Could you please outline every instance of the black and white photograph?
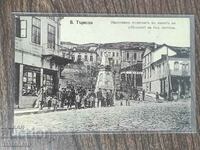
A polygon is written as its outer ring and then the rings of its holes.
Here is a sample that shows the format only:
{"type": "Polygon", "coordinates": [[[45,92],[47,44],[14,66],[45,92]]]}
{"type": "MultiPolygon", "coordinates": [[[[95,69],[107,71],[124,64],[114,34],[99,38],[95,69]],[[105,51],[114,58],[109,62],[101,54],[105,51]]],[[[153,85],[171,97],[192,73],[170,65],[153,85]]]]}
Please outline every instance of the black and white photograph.
{"type": "Polygon", "coordinates": [[[104,132],[113,133],[117,132],[152,131],[177,132],[191,132],[195,131],[195,105],[194,56],[193,21],[190,16],[100,16],[91,15],[86,16],[76,15],[69,16],[65,15],[23,15],[18,14],[14,16],[14,21],[15,32],[14,36],[15,60],[15,92],[14,115],[14,134],[20,135],[45,132],[54,133],[89,133],[104,132]]]}

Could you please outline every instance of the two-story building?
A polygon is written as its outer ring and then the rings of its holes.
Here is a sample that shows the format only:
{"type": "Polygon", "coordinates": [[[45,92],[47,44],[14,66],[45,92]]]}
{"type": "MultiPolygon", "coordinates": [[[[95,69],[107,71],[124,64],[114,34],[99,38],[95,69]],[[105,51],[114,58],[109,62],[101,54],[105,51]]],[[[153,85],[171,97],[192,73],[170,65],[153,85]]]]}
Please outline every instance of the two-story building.
{"type": "Polygon", "coordinates": [[[76,62],[83,62],[85,66],[89,67],[90,66],[96,65],[97,58],[97,54],[95,50],[92,49],[92,51],[90,47],[86,48],[84,48],[84,49],[80,47],[81,48],[77,47],[77,48],[73,48],[72,53],[72,59],[76,62]]]}
{"type": "Polygon", "coordinates": [[[165,44],[158,46],[156,44],[154,48],[147,48],[144,54],[143,59],[143,88],[148,92],[156,93],[157,92],[162,96],[167,96],[167,97],[171,96],[172,93],[176,93],[179,97],[183,97],[191,95],[190,94],[190,85],[191,87],[190,78],[191,73],[190,68],[191,68],[190,63],[190,50],[189,48],[181,47],[174,47],[165,44]]]}
{"type": "Polygon", "coordinates": [[[50,17],[28,16],[16,16],[15,19],[16,23],[15,52],[15,94],[16,92],[15,100],[15,104],[20,108],[28,107],[32,107],[37,99],[37,95],[38,91],[42,90],[46,94],[51,95],[55,95],[59,87],[60,68],[69,62],[70,60],[62,57],[62,53],[60,51],[60,46],[58,45],[60,40],[60,20],[63,18],[57,17],[50,17]]]}
{"type": "Polygon", "coordinates": [[[121,51],[122,58],[121,65],[120,75],[121,77],[121,88],[124,89],[133,88],[142,89],[142,61],[144,50],[145,50],[144,47],[136,46],[137,47],[122,48],[121,51]]]}
{"type": "Polygon", "coordinates": [[[145,50],[145,48],[143,47],[132,47],[134,48],[130,47],[132,48],[125,48],[121,49],[122,60],[121,64],[121,68],[125,68],[133,65],[139,63],[137,62],[142,62],[143,54],[145,50]]]}

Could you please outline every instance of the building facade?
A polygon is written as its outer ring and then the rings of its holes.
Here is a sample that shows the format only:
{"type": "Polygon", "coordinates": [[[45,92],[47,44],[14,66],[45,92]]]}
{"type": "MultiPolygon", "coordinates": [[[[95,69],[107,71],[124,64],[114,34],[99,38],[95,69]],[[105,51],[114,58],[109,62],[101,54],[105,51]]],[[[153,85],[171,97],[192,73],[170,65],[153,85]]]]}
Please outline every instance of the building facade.
{"type": "Polygon", "coordinates": [[[95,66],[97,61],[97,53],[94,51],[90,51],[88,47],[88,49],[82,49],[74,48],[72,52],[72,59],[76,62],[84,62],[82,63],[86,66],[95,66]]]}
{"type": "Polygon", "coordinates": [[[125,68],[133,65],[138,63],[139,61],[139,63],[142,62],[143,54],[145,49],[141,47],[136,47],[138,48],[121,49],[122,59],[121,68],[125,68]]]}
{"type": "Polygon", "coordinates": [[[174,93],[180,97],[190,96],[190,85],[191,87],[190,80],[191,71],[190,68],[190,55],[189,48],[173,47],[164,44],[164,45],[159,46],[152,49],[147,48],[144,54],[143,59],[143,87],[145,91],[154,93],[158,92],[161,96],[166,97],[171,97],[173,93],[174,93]]]}
{"type": "Polygon", "coordinates": [[[121,79],[120,84],[121,82],[121,89],[125,90],[132,89],[142,89],[142,59],[144,51],[144,48],[140,47],[133,47],[135,48],[131,48],[121,49],[121,53],[122,57],[121,66],[120,75],[121,79]]]}
{"type": "Polygon", "coordinates": [[[121,50],[116,48],[103,47],[103,46],[97,49],[98,59],[99,60],[97,60],[100,65],[103,55],[106,55],[108,58],[110,65],[114,66],[115,67],[119,67],[121,63],[121,50]]]}
{"type": "Polygon", "coordinates": [[[34,17],[26,16],[16,16],[15,20],[16,22],[15,53],[15,75],[16,79],[15,80],[15,102],[16,106],[20,108],[29,107],[33,107],[34,104],[37,98],[37,93],[41,90],[50,95],[55,95],[58,88],[59,83],[60,71],[61,66],[67,64],[69,60],[62,57],[62,53],[60,51],[60,46],[58,45],[60,40],[60,22],[61,18],[57,17],[44,17],[32,16],[34,17]]]}

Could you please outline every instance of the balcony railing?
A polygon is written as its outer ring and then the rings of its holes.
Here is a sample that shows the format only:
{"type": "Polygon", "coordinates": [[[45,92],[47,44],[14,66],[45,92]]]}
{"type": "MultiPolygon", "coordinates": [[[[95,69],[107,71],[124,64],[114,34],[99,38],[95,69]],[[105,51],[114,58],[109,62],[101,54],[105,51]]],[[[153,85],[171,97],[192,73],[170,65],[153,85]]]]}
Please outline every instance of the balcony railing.
{"type": "Polygon", "coordinates": [[[42,47],[43,51],[42,49],[42,55],[54,55],[59,56],[65,58],[71,59],[72,58],[72,54],[70,50],[60,45],[56,44],[52,46],[51,47],[50,49],[47,43],[45,44],[43,44],[43,49],[42,47]]]}

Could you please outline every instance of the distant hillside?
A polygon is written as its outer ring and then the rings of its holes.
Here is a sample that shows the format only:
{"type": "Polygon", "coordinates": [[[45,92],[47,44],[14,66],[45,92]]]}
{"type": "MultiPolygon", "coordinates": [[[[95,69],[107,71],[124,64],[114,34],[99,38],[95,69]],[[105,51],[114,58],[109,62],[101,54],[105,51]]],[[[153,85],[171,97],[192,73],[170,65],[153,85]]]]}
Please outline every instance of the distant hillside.
{"type": "MultiPolygon", "coordinates": [[[[80,51],[83,50],[90,50],[94,51],[97,49],[95,48],[108,49],[113,49],[130,50],[142,50],[144,51],[147,47],[153,50],[158,49],[160,47],[167,44],[163,44],[161,45],[151,42],[152,43],[144,42],[125,42],[107,43],[101,43],[103,44],[95,43],[77,44],[69,42],[62,42],[60,43],[64,45],[63,46],[70,49],[75,48],[80,51]]],[[[187,52],[190,51],[190,48],[186,47],[178,47],[166,45],[171,48],[172,48],[177,51],[181,52],[181,53],[185,51],[187,52]]]]}
{"type": "Polygon", "coordinates": [[[135,48],[145,49],[147,47],[154,47],[155,43],[139,42],[118,42],[116,43],[108,43],[102,44],[98,47],[100,48],[115,49],[137,49],[135,48]]]}
{"type": "Polygon", "coordinates": [[[109,49],[139,49],[143,50],[147,48],[145,47],[152,47],[152,49],[155,45],[155,43],[139,42],[124,42],[108,43],[101,43],[103,44],[94,43],[78,44],[73,43],[69,42],[62,42],[60,43],[65,45],[62,45],[67,47],[70,46],[76,47],[76,49],[81,50],[81,49],[83,50],[87,50],[91,48],[92,47],[102,48],[109,49]]]}

